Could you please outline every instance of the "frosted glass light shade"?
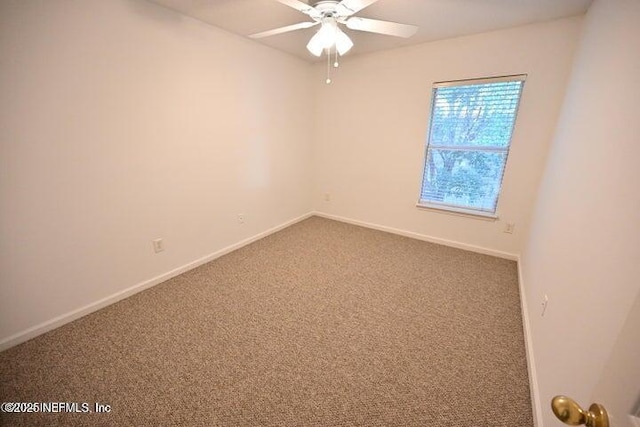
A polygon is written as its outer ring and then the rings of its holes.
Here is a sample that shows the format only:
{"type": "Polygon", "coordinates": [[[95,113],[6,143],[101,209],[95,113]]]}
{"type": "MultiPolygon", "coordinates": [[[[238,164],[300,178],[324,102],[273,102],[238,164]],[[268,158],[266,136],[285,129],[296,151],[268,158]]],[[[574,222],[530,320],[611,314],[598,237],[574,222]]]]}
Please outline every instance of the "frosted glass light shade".
{"type": "Polygon", "coordinates": [[[343,31],[338,28],[337,30],[336,43],[336,47],[338,52],[341,56],[347,53],[354,45],[352,41],[343,31]]]}
{"type": "Polygon", "coordinates": [[[307,49],[315,56],[320,56],[323,50],[331,47],[339,43],[342,50],[346,53],[353,45],[351,41],[337,26],[336,20],[328,20],[323,22],[320,29],[311,39],[307,45],[307,49]]]}
{"type": "Polygon", "coordinates": [[[322,41],[322,39],[319,35],[320,33],[319,31],[312,37],[307,45],[307,49],[314,55],[319,57],[321,55],[324,48],[322,41]]]}

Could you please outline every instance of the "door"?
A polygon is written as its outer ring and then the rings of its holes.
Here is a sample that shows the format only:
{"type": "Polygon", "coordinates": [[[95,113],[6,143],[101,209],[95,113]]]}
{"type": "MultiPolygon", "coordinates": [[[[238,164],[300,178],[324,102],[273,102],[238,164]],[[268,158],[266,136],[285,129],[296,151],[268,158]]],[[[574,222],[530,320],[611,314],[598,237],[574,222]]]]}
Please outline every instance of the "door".
{"type": "MultiPolygon", "coordinates": [[[[593,394],[591,401],[602,405],[608,415],[609,427],[640,427],[640,295],[639,293],[613,347],[609,358],[605,365],[593,394]]],[[[581,405],[585,413],[592,402],[573,402],[569,399],[565,400],[559,399],[554,401],[555,406],[554,410],[560,419],[564,417],[566,424],[577,425],[579,418],[585,419],[584,415],[577,413],[581,410],[573,404],[581,405]]],[[[593,345],[598,345],[598,338],[594,336],[593,345]]],[[[594,422],[593,427],[606,426],[594,422]]],[[[594,420],[598,418],[596,414],[594,420]]]]}
{"type": "Polygon", "coordinates": [[[640,294],[638,296],[623,327],[601,376],[592,398],[594,402],[602,403],[610,414],[611,427],[640,427],[640,294]]]}

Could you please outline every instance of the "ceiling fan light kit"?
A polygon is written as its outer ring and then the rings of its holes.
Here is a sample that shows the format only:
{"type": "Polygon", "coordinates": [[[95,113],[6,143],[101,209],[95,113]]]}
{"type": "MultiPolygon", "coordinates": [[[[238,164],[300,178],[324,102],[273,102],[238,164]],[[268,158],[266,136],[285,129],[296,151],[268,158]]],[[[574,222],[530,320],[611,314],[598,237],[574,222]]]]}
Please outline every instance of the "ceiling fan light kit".
{"type": "Polygon", "coordinates": [[[339,28],[336,21],[330,18],[324,18],[320,30],[312,37],[307,45],[309,52],[318,57],[321,56],[323,50],[327,49],[330,50],[334,45],[340,55],[344,55],[353,47],[353,43],[349,37],[339,28]]]}
{"type": "Polygon", "coordinates": [[[298,0],[276,0],[279,2],[295,9],[309,16],[314,22],[308,21],[250,35],[251,38],[261,38],[312,27],[319,24],[320,28],[307,44],[308,52],[319,58],[324,50],[327,54],[327,84],[332,83],[329,75],[331,51],[335,49],[336,59],[333,67],[338,67],[338,55],[343,56],[354,46],[353,40],[339,27],[344,25],[351,30],[368,32],[407,38],[415,34],[418,28],[417,26],[351,16],[378,0],[326,0],[312,1],[311,5],[298,0]]]}

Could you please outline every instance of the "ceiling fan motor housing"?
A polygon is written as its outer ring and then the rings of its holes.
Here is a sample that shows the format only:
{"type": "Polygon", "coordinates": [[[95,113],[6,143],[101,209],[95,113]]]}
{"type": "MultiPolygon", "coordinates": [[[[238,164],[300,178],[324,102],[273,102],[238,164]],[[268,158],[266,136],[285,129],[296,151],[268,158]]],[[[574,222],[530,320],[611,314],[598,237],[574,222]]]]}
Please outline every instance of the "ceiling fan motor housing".
{"type": "Polygon", "coordinates": [[[323,18],[334,17],[337,15],[337,6],[340,2],[336,0],[318,0],[320,1],[310,2],[310,5],[314,7],[321,14],[323,18]]]}

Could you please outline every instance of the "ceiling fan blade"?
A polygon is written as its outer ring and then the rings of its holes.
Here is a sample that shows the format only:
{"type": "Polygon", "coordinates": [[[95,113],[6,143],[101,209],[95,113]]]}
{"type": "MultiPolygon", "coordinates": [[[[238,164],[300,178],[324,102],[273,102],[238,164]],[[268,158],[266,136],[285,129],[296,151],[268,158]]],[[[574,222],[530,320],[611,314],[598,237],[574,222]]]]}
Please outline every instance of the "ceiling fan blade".
{"type": "Polygon", "coordinates": [[[417,26],[392,22],[356,17],[352,17],[347,20],[346,23],[347,28],[354,30],[370,32],[406,38],[408,38],[414,35],[418,29],[417,26]]]}
{"type": "Polygon", "coordinates": [[[248,36],[251,38],[261,38],[275,35],[296,30],[310,28],[320,23],[318,22],[301,22],[303,23],[294,24],[287,26],[254,34],[248,36]]]}
{"type": "Polygon", "coordinates": [[[352,15],[358,12],[368,6],[378,1],[379,0],[343,0],[336,6],[336,10],[338,14],[342,17],[347,17],[352,15]]]}
{"type": "Polygon", "coordinates": [[[293,8],[312,17],[316,18],[320,18],[321,16],[316,9],[309,5],[301,1],[297,0],[276,0],[283,4],[293,8]]]}

